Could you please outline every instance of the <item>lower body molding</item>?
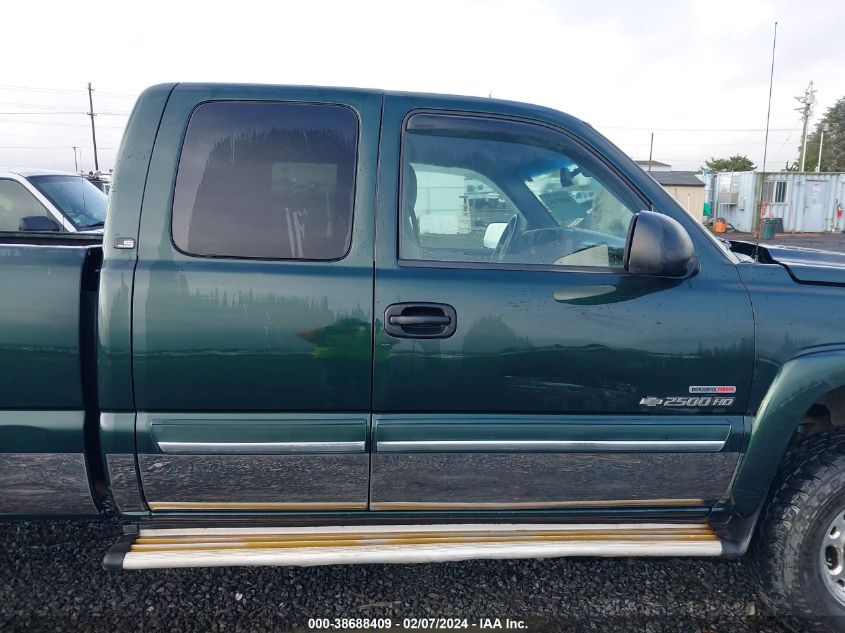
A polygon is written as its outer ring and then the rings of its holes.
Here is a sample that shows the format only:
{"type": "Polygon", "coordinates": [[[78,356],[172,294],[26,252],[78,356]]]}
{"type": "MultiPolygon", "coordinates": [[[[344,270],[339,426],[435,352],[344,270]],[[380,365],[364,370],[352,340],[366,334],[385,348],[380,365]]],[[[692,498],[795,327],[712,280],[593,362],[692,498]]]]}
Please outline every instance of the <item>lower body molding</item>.
{"type": "Polygon", "coordinates": [[[85,457],[82,453],[0,453],[0,514],[23,515],[35,515],[84,516],[98,514],[89,486],[85,457]]]}
{"type": "Polygon", "coordinates": [[[213,510],[269,511],[316,510],[361,510],[367,508],[369,468],[369,454],[269,455],[184,455],[140,454],[138,458],[144,495],[151,511],[213,510]]]}
{"type": "Polygon", "coordinates": [[[135,454],[107,454],[106,459],[108,472],[109,484],[113,500],[121,512],[142,512],[147,510],[141,495],[135,461],[135,454]]]}
{"type": "Polygon", "coordinates": [[[737,464],[738,454],[727,452],[652,453],[374,453],[372,457],[370,508],[376,510],[491,509],[526,509],[586,507],[708,506],[721,498],[727,489],[737,464]]]}

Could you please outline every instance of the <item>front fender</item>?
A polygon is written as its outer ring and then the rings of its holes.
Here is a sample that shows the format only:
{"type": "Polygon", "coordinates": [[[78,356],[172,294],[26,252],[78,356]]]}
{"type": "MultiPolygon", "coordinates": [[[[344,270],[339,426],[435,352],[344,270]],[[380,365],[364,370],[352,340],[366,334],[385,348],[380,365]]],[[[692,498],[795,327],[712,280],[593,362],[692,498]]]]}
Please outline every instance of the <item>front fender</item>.
{"type": "Polygon", "coordinates": [[[828,350],[802,354],[785,363],[777,374],[761,404],[753,421],[749,445],[737,474],[731,493],[731,504],[735,513],[745,518],[754,516],[765,501],[788,444],[798,424],[811,405],[826,393],[845,384],[845,349],[828,350]]]}

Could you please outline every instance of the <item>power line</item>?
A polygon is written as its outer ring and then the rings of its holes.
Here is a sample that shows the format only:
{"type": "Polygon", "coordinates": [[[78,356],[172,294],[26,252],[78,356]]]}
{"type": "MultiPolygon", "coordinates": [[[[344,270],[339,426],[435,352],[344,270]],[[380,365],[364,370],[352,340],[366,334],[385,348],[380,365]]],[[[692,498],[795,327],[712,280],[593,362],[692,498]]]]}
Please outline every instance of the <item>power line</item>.
{"type": "MultiPolygon", "coordinates": [[[[11,149],[18,150],[22,149],[37,150],[64,149],[68,149],[68,145],[44,146],[30,146],[0,146],[0,150],[6,150],[11,149]]],[[[112,151],[117,149],[113,147],[106,147],[98,146],[98,149],[112,151]]]]}
{"type": "Polygon", "coordinates": [[[782,151],[793,135],[801,125],[800,123],[794,127],[790,133],[775,153],[774,156],[779,156],[781,151],[782,151]]]}
{"type": "MultiPolygon", "coordinates": [[[[40,92],[62,94],[86,94],[87,90],[71,89],[64,89],[45,87],[22,86],[18,85],[0,84],[0,89],[5,90],[23,91],[40,92]]],[[[99,93],[105,96],[131,98],[137,98],[138,94],[110,92],[103,92],[99,93]]]]}
{"type": "MultiPolygon", "coordinates": [[[[738,142],[710,143],[687,142],[685,143],[659,143],[660,147],[687,147],[694,148],[699,147],[722,146],[760,146],[759,142],[738,142]]],[[[626,146],[635,146],[644,147],[649,146],[649,143],[622,143],[626,146]]]]}
{"type": "Polygon", "coordinates": [[[76,138],[58,137],[54,135],[47,136],[35,135],[20,134],[14,133],[3,133],[3,137],[24,138],[29,138],[51,140],[65,140],[69,142],[76,142],[81,143],[86,141],[76,138]]]}
{"type": "Polygon", "coordinates": [[[18,111],[0,112],[0,115],[70,115],[87,114],[83,109],[78,111],[58,111],[42,112],[22,111],[18,111]]]}
{"type": "Polygon", "coordinates": [[[25,102],[15,101],[0,101],[0,105],[4,106],[27,107],[32,107],[46,109],[59,109],[66,108],[67,105],[56,104],[36,103],[25,102]]]}
{"type": "Polygon", "coordinates": [[[42,87],[22,86],[18,85],[0,84],[0,89],[5,90],[22,91],[41,92],[59,94],[84,94],[85,90],[66,89],[62,89],[42,87]]]}
{"type": "MultiPolygon", "coordinates": [[[[59,122],[34,121],[26,120],[18,120],[0,119],[0,124],[17,124],[40,125],[67,127],[82,127],[89,128],[88,124],[81,123],[59,122]]],[[[125,126],[109,126],[101,125],[100,128],[115,129],[121,130],[125,129],[125,126]]]]}
{"type": "MultiPolygon", "coordinates": [[[[663,128],[616,126],[607,126],[597,125],[596,128],[607,129],[622,129],[642,131],[642,130],[649,131],[682,132],[764,132],[766,128],[737,128],[733,129],[711,128],[663,128]]],[[[790,128],[773,128],[769,131],[790,131],[790,128]]]]}
{"type": "MultiPolygon", "coordinates": [[[[87,115],[88,113],[82,109],[77,111],[57,111],[43,112],[21,111],[16,111],[0,112],[0,115],[57,115],[61,116],[68,115],[78,115],[80,114],[87,115]]],[[[129,112],[116,112],[111,111],[107,112],[97,112],[97,115],[120,116],[125,117],[129,115],[129,112]]]]}
{"type": "Polygon", "coordinates": [[[700,159],[685,157],[684,158],[676,157],[675,158],[671,157],[660,156],[655,160],[665,161],[682,162],[699,163],[703,161],[700,159]]]}

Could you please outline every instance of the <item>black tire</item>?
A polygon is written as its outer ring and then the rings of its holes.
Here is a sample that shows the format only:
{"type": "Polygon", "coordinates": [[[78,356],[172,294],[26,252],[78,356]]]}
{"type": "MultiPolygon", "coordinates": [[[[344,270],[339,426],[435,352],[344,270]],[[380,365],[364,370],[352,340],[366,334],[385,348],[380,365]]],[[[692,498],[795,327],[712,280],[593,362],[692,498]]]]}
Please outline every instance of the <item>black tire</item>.
{"type": "Polygon", "coordinates": [[[801,628],[823,631],[845,632],[845,588],[842,593],[842,602],[837,600],[823,577],[825,570],[819,554],[831,522],[839,515],[845,515],[845,428],[838,428],[809,438],[789,451],[774,482],[768,503],[762,514],[751,546],[750,563],[761,596],[776,616],[800,619],[801,628]]]}

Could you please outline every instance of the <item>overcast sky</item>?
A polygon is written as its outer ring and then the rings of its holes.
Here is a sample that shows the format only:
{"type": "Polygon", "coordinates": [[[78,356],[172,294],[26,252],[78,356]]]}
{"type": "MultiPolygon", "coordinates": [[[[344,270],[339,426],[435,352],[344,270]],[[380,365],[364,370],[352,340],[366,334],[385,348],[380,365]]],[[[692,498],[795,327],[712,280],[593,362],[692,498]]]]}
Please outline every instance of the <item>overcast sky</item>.
{"type": "Polygon", "coordinates": [[[93,82],[101,170],[112,168],[127,115],[138,92],[148,85],[170,81],[208,81],[351,86],[488,96],[536,103],[566,111],[593,124],[635,158],[647,158],[650,131],[655,133],[654,157],[681,169],[695,169],[708,157],[743,152],[759,164],[762,159],[773,23],[779,21],[768,163],[777,169],[796,158],[801,126],[794,99],[813,79],[817,92],[816,118],[845,93],[845,2],[828,0],[585,1],[439,2],[367,2],[286,2],[152,0],[88,4],[29,1],[4,2],[0,43],[0,165],[74,169],[73,146],[79,146],[80,169],[94,169],[85,87],[93,82]]]}

